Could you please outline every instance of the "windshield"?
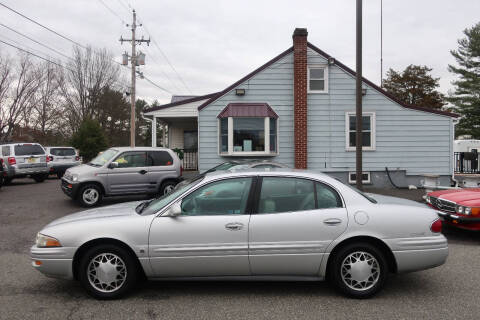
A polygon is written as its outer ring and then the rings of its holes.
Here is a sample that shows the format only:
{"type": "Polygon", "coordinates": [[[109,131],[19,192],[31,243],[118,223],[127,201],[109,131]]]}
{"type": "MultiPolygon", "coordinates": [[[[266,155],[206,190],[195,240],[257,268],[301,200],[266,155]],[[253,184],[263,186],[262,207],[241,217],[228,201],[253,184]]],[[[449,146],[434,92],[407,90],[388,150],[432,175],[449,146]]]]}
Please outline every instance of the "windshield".
{"type": "Polygon", "coordinates": [[[115,156],[118,152],[118,150],[113,149],[109,149],[101,153],[87,164],[97,166],[102,166],[105,164],[115,156]]]}
{"type": "Polygon", "coordinates": [[[192,181],[188,184],[186,184],[174,190],[170,193],[153,200],[146,200],[150,201],[147,206],[143,208],[141,214],[146,215],[152,214],[157,212],[164,207],[183,193],[199,183],[203,179],[203,175],[195,180],[192,181]]]}

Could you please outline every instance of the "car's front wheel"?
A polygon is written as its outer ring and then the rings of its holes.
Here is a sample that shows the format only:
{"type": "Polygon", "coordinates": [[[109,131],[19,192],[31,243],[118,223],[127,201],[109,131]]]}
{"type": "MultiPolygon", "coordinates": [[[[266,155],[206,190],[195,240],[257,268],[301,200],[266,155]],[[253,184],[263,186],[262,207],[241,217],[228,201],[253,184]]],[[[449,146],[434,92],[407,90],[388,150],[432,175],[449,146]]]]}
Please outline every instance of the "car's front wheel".
{"type": "Polygon", "coordinates": [[[97,299],[102,299],[102,300],[119,298],[123,296],[133,289],[137,281],[138,276],[138,272],[134,258],[127,250],[119,246],[107,244],[94,247],[87,251],[83,256],[80,262],[79,272],[79,279],[83,286],[90,295],[97,299]]]}
{"type": "Polygon", "coordinates": [[[332,258],[332,263],[330,264],[329,275],[330,279],[333,284],[341,293],[354,298],[368,298],[374,295],[381,290],[385,283],[388,271],[387,262],[385,257],[381,250],[369,243],[357,243],[350,244],[340,249],[332,258]]]}
{"type": "Polygon", "coordinates": [[[80,204],[81,205],[85,207],[93,207],[97,205],[101,202],[102,198],[102,191],[98,185],[94,184],[86,184],[80,188],[77,198],[77,200],[80,204]]]}

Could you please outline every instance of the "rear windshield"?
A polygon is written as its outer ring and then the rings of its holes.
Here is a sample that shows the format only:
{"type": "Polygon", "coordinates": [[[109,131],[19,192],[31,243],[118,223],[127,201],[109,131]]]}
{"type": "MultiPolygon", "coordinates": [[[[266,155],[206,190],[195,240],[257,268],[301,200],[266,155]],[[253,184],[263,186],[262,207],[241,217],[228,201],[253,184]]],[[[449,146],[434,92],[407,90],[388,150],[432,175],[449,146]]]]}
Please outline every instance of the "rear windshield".
{"type": "Polygon", "coordinates": [[[35,145],[25,144],[23,145],[15,145],[14,147],[14,151],[16,156],[33,155],[43,155],[45,154],[44,149],[39,145],[35,145]]]}
{"type": "Polygon", "coordinates": [[[72,148],[54,148],[50,149],[50,154],[56,156],[75,156],[76,154],[75,150],[72,148]]]}

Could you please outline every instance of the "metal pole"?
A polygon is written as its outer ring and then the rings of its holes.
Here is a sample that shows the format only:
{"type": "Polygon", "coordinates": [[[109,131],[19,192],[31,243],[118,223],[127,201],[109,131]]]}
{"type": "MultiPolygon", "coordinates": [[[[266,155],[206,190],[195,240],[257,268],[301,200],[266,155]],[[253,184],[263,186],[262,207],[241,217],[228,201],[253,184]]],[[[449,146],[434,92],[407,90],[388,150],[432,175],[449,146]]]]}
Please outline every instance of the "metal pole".
{"type": "Polygon", "coordinates": [[[130,133],[130,146],[135,148],[135,107],[136,73],[136,54],[135,50],[136,42],[135,38],[136,24],[136,14],[134,9],[133,12],[132,35],[131,43],[132,43],[131,66],[131,86],[132,84],[131,93],[131,113],[130,126],[131,124],[130,133]]]}
{"type": "Polygon", "coordinates": [[[362,0],[357,0],[356,3],[356,185],[358,189],[362,190],[362,0]]]}

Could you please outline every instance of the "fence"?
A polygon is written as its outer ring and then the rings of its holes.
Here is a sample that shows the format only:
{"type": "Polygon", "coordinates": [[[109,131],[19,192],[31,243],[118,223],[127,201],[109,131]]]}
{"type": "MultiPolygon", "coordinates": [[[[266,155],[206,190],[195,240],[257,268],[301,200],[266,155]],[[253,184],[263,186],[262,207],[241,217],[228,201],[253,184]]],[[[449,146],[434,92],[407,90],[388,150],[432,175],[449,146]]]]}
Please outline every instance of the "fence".
{"type": "Polygon", "coordinates": [[[174,151],[178,150],[177,154],[178,153],[181,155],[183,153],[182,165],[184,170],[191,170],[195,171],[198,170],[198,150],[196,149],[175,149],[174,151]]]}
{"type": "Polygon", "coordinates": [[[480,174],[479,165],[479,157],[477,152],[454,152],[454,172],[457,173],[480,174]]]}

